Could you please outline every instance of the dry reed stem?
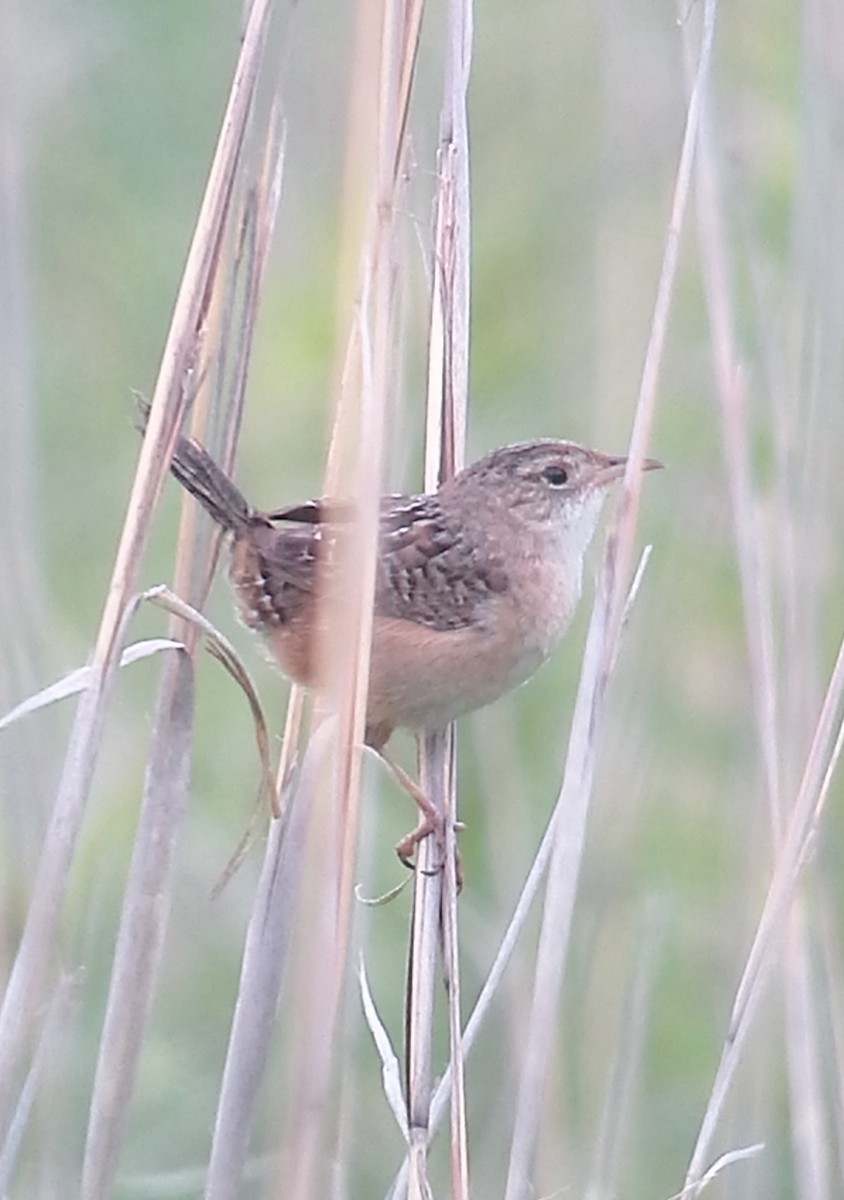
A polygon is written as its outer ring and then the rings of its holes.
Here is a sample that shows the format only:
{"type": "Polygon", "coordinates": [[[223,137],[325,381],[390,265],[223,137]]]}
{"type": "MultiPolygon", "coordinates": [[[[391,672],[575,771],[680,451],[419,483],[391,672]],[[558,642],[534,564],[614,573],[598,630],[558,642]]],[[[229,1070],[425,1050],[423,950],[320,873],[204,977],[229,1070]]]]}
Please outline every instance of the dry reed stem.
{"type": "MultiPolygon", "coordinates": [[[[409,1143],[408,1188],[411,1197],[428,1195],[427,1150],[430,1140],[433,1063],[432,1047],[440,951],[446,976],[451,1073],[451,1171],[453,1196],[459,1200],[468,1196],[468,1158],[460,996],[455,824],[457,819],[455,784],[455,741],[453,728],[420,739],[420,783],[426,794],[443,814],[446,832],[443,852],[430,837],[419,847],[409,945],[406,1012],[406,1066],[409,1143]],[[436,860],[444,851],[445,865],[436,860]]],[[[468,402],[470,286],[470,193],[467,100],[471,61],[473,10],[471,0],[450,0],[446,31],[446,63],[437,165],[426,415],[425,488],[432,491],[463,466],[468,402]]]]}
{"type": "Polygon", "coordinates": [[[0,1117],[6,1111],[18,1064],[25,1050],[32,1018],[43,1003],[57,931],[104,722],[105,702],[120,652],[120,643],[156,496],[159,492],[185,400],[186,373],[196,360],[197,338],[231,197],[232,187],[258,72],[270,8],[269,0],[255,0],[246,28],[232,90],[163,355],[154,394],[148,434],[143,445],[92,660],[92,679],[77,708],[55,804],[33,886],[27,917],[0,1013],[0,1117]]]}
{"type": "MultiPolygon", "coordinates": [[[[468,410],[471,293],[471,200],[468,125],[468,90],[470,77],[474,15],[472,0],[452,0],[449,9],[447,65],[439,160],[440,190],[438,194],[433,286],[440,280],[441,302],[432,304],[432,323],[441,318],[444,327],[442,394],[445,444],[441,446],[440,458],[451,474],[463,467],[465,459],[465,434],[468,410]]],[[[459,961],[459,947],[456,825],[457,819],[455,734],[453,728],[447,735],[448,758],[443,790],[446,837],[442,911],[444,964],[447,987],[451,1080],[451,1179],[453,1200],[468,1200],[470,1189],[459,961]]]]}
{"type": "MultiPolygon", "coordinates": [[[[508,966],[517,947],[548,868],[555,842],[557,822],[562,818],[558,805],[553,811],[537,852],[533,859],[528,874],[489,971],[462,1034],[461,1045],[463,1056],[468,1056],[491,1010],[508,966]]],[[[452,1065],[450,1061],[434,1091],[430,1109],[429,1138],[436,1132],[449,1108],[452,1097],[452,1065]]],[[[387,1194],[387,1200],[401,1200],[408,1188],[408,1162],[406,1161],[396,1175],[387,1194]]],[[[647,558],[648,547],[640,560],[624,610],[628,615],[640,583],[647,558]]]]}
{"type": "MultiPolygon", "coordinates": [[[[263,182],[259,195],[266,198],[264,210],[258,212],[258,256],[262,266],[254,281],[256,292],[260,287],[271,248],[276,215],[280,198],[281,181],[286,143],[286,126],[282,127],[282,119],[275,102],[271,115],[271,129],[276,132],[279,148],[275,171],[270,171],[271,163],[269,156],[265,160],[263,182]]],[[[303,721],[305,693],[298,685],[293,685],[289,695],[281,746],[276,774],[274,809],[280,816],[281,798],[295,761],[303,721]]],[[[254,327],[244,332],[245,343],[251,347],[254,339],[254,327]]],[[[241,408],[245,397],[245,374],[239,394],[241,408]]]]}
{"type": "Polygon", "coordinates": [[[634,948],[633,965],[619,1016],[614,1059],[605,1095],[605,1100],[594,1153],[592,1176],[585,1193],[586,1200],[602,1200],[622,1193],[618,1178],[620,1160],[633,1097],[644,1057],[651,998],[656,973],[657,951],[661,931],[654,903],[645,906],[634,948]]]}
{"type": "Polygon", "coordinates": [[[831,1170],[829,1136],[826,1128],[824,1071],[820,1055],[823,1038],[820,1027],[818,978],[812,970],[810,932],[810,923],[814,908],[805,888],[796,898],[787,918],[788,931],[785,938],[782,963],[785,987],[785,1044],[788,1079],[795,1183],[797,1194],[810,1200],[824,1200],[831,1195],[830,1186],[831,1170]]]}
{"type": "Polygon", "coordinates": [[[296,792],[295,803],[283,800],[281,819],[272,823],[246,935],[240,980],[218,1103],[204,1194],[206,1200],[229,1200],[240,1192],[257,1100],[263,1079],[276,1016],[280,989],[301,904],[301,878],[310,823],[325,756],[330,752],[334,732],[328,721],[311,736],[296,778],[290,782],[296,792]]]}
{"type": "Polygon", "coordinates": [[[770,580],[763,566],[758,525],[754,513],[744,375],[735,344],[734,288],[723,212],[713,152],[709,111],[704,111],[695,180],[701,264],[711,339],[738,564],[757,732],[773,831],[778,840],[781,829],[777,735],[777,683],[774,670],[774,637],[770,580]]]}
{"type": "MultiPolygon", "coordinates": [[[[757,736],[774,845],[781,844],[783,820],[781,789],[782,766],[777,732],[778,686],[774,664],[773,604],[770,574],[762,567],[761,531],[754,512],[744,380],[736,349],[732,274],[708,117],[704,116],[696,173],[701,260],[710,325],[741,588],[757,736]]],[[[818,1018],[811,976],[807,925],[802,908],[794,907],[791,916],[791,932],[784,961],[786,1043],[796,1172],[803,1180],[801,1195],[828,1195],[829,1157],[821,1114],[823,1109],[822,1088],[817,1053],[819,1041],[818,1018]]],[[[788,665],[792,677],[797,677],[801,664],[792,660],[788,665]]]]}
{"type": "MultiPolygon", "coordinates": [[[[29,175],[33,156],[32,117],[55,81],[40,77],[31,59],[27,33],[31,11],[15,5],[4,5],[0,11],[0,238],[3,268],[0,272],[0,524],[0,628],[6,631],[0,680],[0,708],[33,690],[44,669],[40,664],[51,612],[46,593],[47,570],[44,506],[34,465],[36,457],[38,346],[33,335],[33,317],[38,304],[27,271],[27,251],[34,224],[29,175]]],[[[18,821],[32,813],[33,793],[43,792],[28,780],[26,787],[9,786],[10,803],[21,797],[18,821]]],[[[25,872],[33,867],[25,838],[18,845],[26,854],[25,872]]],[[[40,754],[27,755],[31,766],[41,770],[40,754]]]]}
{"type": "Polygon", "coordinates": [[[61,1042],[63,1032],[67,1026],[80,984],[79,976],[65,974],[59,978],[42,1020],[31,1062],[0,1149],[0,1195],[9,1196],[23,1141],[29,1127],[42,1079],[61,1042]]]}
{"type": "Polygon", "coordinates": [[[91,1099],[80,1195],[86,1200],[105,1200],[112,1192],[126,1129],[170,908],[175,845],[188,805],[194,712],[193,664],[187,655],[169,656],[161,674],[150,756],[146,772],[143,803],[127,882],[91,1099]]]}
{"type": "Polygon", "coordinates": [[[790,814],[775,862],[765,901],[736,993],[723,1049],[685,1180],[686,1189],[699,1185],[715,1132],[774,956],[787,925],[787,918],[793,904],[804,866],[810,853],[844,741],[844,720],[841,715],[844,698],[844,645],[842,641],[818,719],[799,790],[790,814]]]}
{"type": "MultiPolygon", "coordinates": [[[[419,1200],[430,1195],[427,1171],[427,1157],[433,1064],[433,1023],[440,975],[439,958],[442,930],[441,918],[443,891],[442,849],[435,838],[428,837],[418,846],[408,950],[405,1023],[405,1070],[408,1138],[409,1194],[412,1200],[419,1200]]],[[[452,759],[446,733],[427,737],[420,749],[420,787],[442,811],[442,794],[450,774],[446,765],[452,759]]]]}
{"type": "MultiPolygon", "coordinates": [[[[300,785],[289,822],[297,831],[298,855],[273,836],[267,853],[262,887],[253,914],[213,1144],[207,1196],[232,1196],[240,1178],[281,981],[279,958],[285,955],[295,906],[306,905],[310,934],[305,947],[307,961],[293,982],[297,993],[292,1010],[302,1032],[292,1083],[297,1119],[285,1165],[284,1196],[320,1195],[327,1129],[329,1085],[335,1064],[336,1027],[346,986],[348,933],[356,848],[360,757],[371,632],[375,539],[380,481],[381,426],[389,388],[393,296],[392,229],[398,130],[404,129],[405,115],[396,109],[396,79],[407,76],[407,61],[416,56],[391,8],[384,13],[383,63],[380,75],[378,171],[362,250],[357,308],[349,352],[334,443],[355,462],[353,486],[343,492],[356,495],[359,518],[338,555],[337,571],[343,582],[341,597],[329,588],[325,600],[330,616],[323,626],[339,634],[321,648],[326,686],[339,711],[339,721],[328,722],[319,733],[335,745],[330,773],[317,788],[313,767],[308,777],[312,798],[303,806],[300,785]],[[286,939],[270,970],[253,949],[271,937],[286,939]],[[274,903],[283,893],[286,912],[274,903]]],[[[337,491],[335,478],[326,490],[337,491]]],[[[305,763],[315,749],[313,739],[305,763]]]]}
{"type": "MultiPolygon", "coordinates": [[[[210,634],[207,646],[243,687],[252,709],[261,757],[264,786],[274,797],[265,720],[251,682],[232,648],[191,605],[203,605],[211,579],[211,565],[195,553],[200,528],[208,545],[207,524],[200,525],[198,507],[184,495],[175,566],[176,597],[166,589],[154,589],[147,597],[163,604],[171,612],[171,632],[192,652],[168,664],[161,676],[142,806],[125,895],[92,1094],[81,1191],[84,1200],[99,1200],[111,1194],[125,1134],[170,911],[176,843],[186,818],[189,795],[194,709],[194,675],[192,654],[198,633],[210,634]]],[[[227,286],[224,269],[208,279],[205,329],[196,370],[200,384],[192,415],[194,431],[205,440],[213,363],[219,362],[216,390],[222,399],[228,383],[225,358],[230,347],[235,346],[233,426],[239,423],[259,295],[269,241],[262,236],[260,255],[255,234],[258,206],[266,226],[272,227],[279,188],[266,189],[266,196],[247,198],[245,216],[237,235],[242,251],[234,257],[235,271],[227,286]],[[232,335],[238,275],[245,268],[247,278],[239,336],[232,335]]],[[[264,163],[270,155],[279,161],[272,125],[265,143],[264,163]]],[[[225,268],[222,254],[216,261],[225,268]]]]}
{"type": "Polygon", "coordinates": [[[844,965],[834,903],[828,889],[823,888],[821,892],[820,915],[820,942],[822,954],[822,965],[828,1002],[828,1019],[833,1057],[834,1074],[833,1081],[833,1126],[837,1133],[835,1141],[838,1190],[844,1193],[844,1101],[844,965]]]}
{"type": "Polygon", "coordinates": [[[520,1200],[527,1192],[542,1110],[546,1074],[556,1015],[585,835],[585,825],[595,765],[597,721],[605,678],[604,664],[612,651],[607,639],[611,611],[606,566],[600,579],[587,640],[574,714],[563,783],[556,807],[547,886],[535,970],[532,1003],[519,1087],[505,1194],[507,1200],[520,1200]]]}
{"type": "Polygon", "coordinates": [[[381,464],[384,421],[394,373],[393,338],[395,299],[395,264],[394,245],[397,172],[409,93],[402,95],[401,80],[406,77],[416,53],[415,41],[409,41],[405,17],[395,6],[385,5],[381,11],[375,176],[370,188],[370,206],[360,258],[360,281],[352,337],[360,386],[356,403],[344,405],[343,416],[355,418],[337,433],[353,461],[356,519],[337,552],[336,572],[325,588],[322,663],[324,686],[339,714],[338,734],[329,821],[323,832],[335,845],[328,858],[334,873],[331,894],[315,899],[324,911],[322,927],[310,946],[311,978],[301,988],[304,1028],[298,1091],[309,1107],[297,1110],[290,1165],[283,1182],[283,1195],[300,1198],[322,1195],[331,1116],[328,1105],[338,1029],[348,979],[348,953],[357,858],[360,794],[361,754],[366,712],[382,473],[381,464]]]}
{"type": "MultiPolygon", "coordinates": [[[[723,219],[709,137],[704,136],[698,166],[702,258],[709,309],[735,526],[757,724],[775,845],[781,845],[783,819],[780,778],[797,749],[798,725],[790,721],[786,725],[792,736],[781,745],[777,735],[778,682],[774,670],[771,582],[757,552],[760,534],[752,512],[746,412],[742,374],[737,364],[733,335],[732,296],[723,219]]],[[[811,973],[807,926],[802,906],[791,912],[791,931],[784,963],[786,1011],[786,1039],[796,1176],[803,1196],[829,1194],[829,1152],[823,1118],[823,1085],[817,1053],[820,1037],[816,996],[811,973]]],[[[793,637],[788,637],[785,668],[792,683],[805,673],[805,659],[793,637]]],[[[793,542],[783,539],[788,549],[781,581],[785,597],[794,596],[797,579],[793,542]]],[[[779,490],[784,497],[788,489],[787,459],[781,452],[777,458],[779,490]]],[[[785,439],[782,411],[774,418],[780,446],[785,439]]],[[[787,696],[794,690],[786,683],[784,690],[787,696]]],[[[782,525],[792,523],[786,515],[782,525]]]]}
{"type": "MultiPolygon", "coordinates": [[[[449,72],[445,115],[446,133],[440,156],[440,201],[437,207],[437,232],[442,235],[435,245],[435,277],[443,271],[446,281],[442,307],[445,336],[443,342],[443,444],[440,455],[450,474],[463,467],[468,400],[470,239],[469,156],[466,110],[470,63],[472,4],[453,0],[450,9],[451,68],[449,72]]],[[[452,1067],[451,1116],[451,1166],[452,1194],[455,1200],[469,1200],[467,1125],[460,995],[457,860],[456,742],[453,728],[445,734],[445,768],[441,784],[445,825],[445,864],[441,910],[443,942],[442,949],[447,990],[450,1060],[452,1067]]]]}
{"type": "Polygon", "coordinates": [[[557,805],[565,816],[558,821],[538,947],[531,1014],[518,1096],[505,1195],[507,1200],[521,1200],[527,1193],[539,1130],[550,1045],[552,1046],[581,863],[597,748],[596,742],[608,677],[624,612],[626,581],[631,560],[643,460],[652,421],[678,262],[679,244],[685,215],[701,113],[712,54],[717,0],[707,0],[704,11],[702,40],[693,89],[689,101],[660,278],[631,437],[629,455],[617,520],[611,530],[587,639],[583,668],[572,723],[564,780],[557,805]]]}
{"type": "MultiPolygon", "coordinates": [[[[447,991],[451,1081],[451,1170],[452,1196],[457,1200],[470,1200],[467,1121],[462,1033],[461,992],[459,968],[459,931],[457,919],[458,882],[457,877],[457,842],[455,830],[456,806],[446,803],[445,863],[443,886],[443,957],[447,991]]],[[[452,756],[452,767],[446,797],[454,797],[456,792],[454,754],[452,756]]]]}

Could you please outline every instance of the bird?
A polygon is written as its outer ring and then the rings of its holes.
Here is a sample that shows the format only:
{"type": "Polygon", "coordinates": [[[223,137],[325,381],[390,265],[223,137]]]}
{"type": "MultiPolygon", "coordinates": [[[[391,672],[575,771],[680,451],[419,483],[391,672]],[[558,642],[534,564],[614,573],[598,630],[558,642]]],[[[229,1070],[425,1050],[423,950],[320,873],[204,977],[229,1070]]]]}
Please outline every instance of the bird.
{"type": "MultiPolygon", "coordinates": [[[[581,594],[584,559],[610,487],[624,472],[627,461],[569,441],[546,438],[502,446],[477,460],[429,493],[384,495],[380,503],[370,667],[364,743],[384,758],[423,812],[419,826],[396,847],[401,859],[410,866],[417,842],[437,827],[438,812],[414,782],[391,761],[384,750],[395,728],[406,728],[418,735],[444,727],[465,713],[481,708],[528,680],[553,651],[568,628],[581,594]]],[[[235,483],[196,440],[177,438],[170,471],[230,537],[230,577],[242,621],[261,635],[284,675],[312,690],[318,685],[318,590],[327,542],[351,516],[348,504],[323,498],[267,512],[251,506],[235,483]]],[[[648,458],[641,465],[646,472],[662,465],[648,458]]]]}

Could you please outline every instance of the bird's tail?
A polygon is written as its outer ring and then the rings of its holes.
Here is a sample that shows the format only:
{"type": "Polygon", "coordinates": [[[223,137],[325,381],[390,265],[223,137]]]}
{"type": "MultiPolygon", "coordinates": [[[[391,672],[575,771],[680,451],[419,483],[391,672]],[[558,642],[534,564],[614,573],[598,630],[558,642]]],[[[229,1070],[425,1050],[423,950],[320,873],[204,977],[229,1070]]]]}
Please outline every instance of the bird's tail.
{"type": "MultiPolygon", "coordinates": [[[[172,473],[182,486],[196,498],[215,521],[226,530],[238,532],[250,523],[255,514],[238,488],[199,443],[180,436],[175,447],[170,467],[172,473]]],[[[136,397],[140,431],[144,433],[148,419],[150,404],[145,398],[136,397]]]]}
{"type": "Polygon", "coordinates": [[[179,437],[171,460],[171,471],[180,484],[196,498],[216,522],[225,529],[237,532],[249,523],[253,512],[241,492],[211,457],[204,448],[194,441],[179,437]]]}

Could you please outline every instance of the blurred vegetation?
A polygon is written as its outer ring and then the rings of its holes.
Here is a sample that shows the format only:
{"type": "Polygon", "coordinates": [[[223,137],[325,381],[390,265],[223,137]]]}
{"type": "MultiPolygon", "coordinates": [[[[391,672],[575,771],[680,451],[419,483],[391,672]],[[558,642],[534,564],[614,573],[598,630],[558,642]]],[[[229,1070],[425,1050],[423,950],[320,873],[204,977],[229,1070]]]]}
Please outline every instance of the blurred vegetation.
{"type": "MultiPolygon", "coordinates": [[[[652,960],[647,1023],[618,1195],[664,1198],[679,1188],[717,1061],[735,988],[769,876],[773,848],[756,745],[742,607],[694,219],[687,226],[653,448],[669,469],[646,481],[641,537],[655,548],[613,686],[566,992],[540,1187],[580,1195],[589,1175],[627,988],[645,945],[652,960]]],[[[1,19],[0,73],[15,102],[4,130],[17,205],[6,205],[0,237],[22,248],[23,273],[14,296],[27,336],[3,347],[7,373],[22,377],[27,433],[13,445],[26,462],[5,462],[3,537],[26,515],[31,589],[4,582],[2,710],[87,658],[97,625],[138,450],[130,391],[151,389],[236,54],[240,5],[211,1],[14,5],[1,19]]],[[[474,240],[471,453],[536,435],[562,435],[617,452],[626,446],[652,310],[686,105],[680,31],[672,6],[489,1],[477,6],[471,110],[474,240]]],[[[792,468],[789,516],[799,575],[778,616],[784,691],[800,698],[796,720],[782,729],[786,798],[793,792],[841,627],[843,160],[840,121],[844,39],[831,38],[832,14],[817,0],[724,5],[716,48],[715,109],[746,367],[759,504],[775,578],[784,534],[774,486],[778,452],[792,468]],[[791,678],[793,645],[803,646],[799,678],[791,678]]],[[[286,72],[288,144],[278,236],[257,341],[237,473],[255,501],[277,506],[318,489],[347,314],[338,305],[341,194],[353,16],[344,6],[311,2],[294,13],[286,72]]],[[[249,718],[238,692],[210,660],[200,663],[193,801],[160,984],[124,1159],[125,1196],[156,1194],[131,1179],[204,1163],[259,853],[212,906],[207,896],[242,831],[259,776],[249,718]]],[[[65,1168],[75,1173],[142,779],[157,667],[148,661],[125,673],[113,704],[67,915],[64,962],[77,987],[52,1098],[33,1132],[25,1195],[58,1195],[65,1168]]],[[[549,812],[560,774],[586,619],[583,611],[563,649],[534,683],[461,725],[461,808],[465,816],[464,997],[475,997],[549,812]]],[[[2,959],[12,955],[63,751],[69,713],[55,710],[19,726],[2,740],[2,959]]],[[[761,1158],[734,1166],[719,1195],[795,1196],[779,993],[774,986],[758,1021],[721,1148],[766,1142],[761,1158]]],[[[476,1196],[500,1195],[500,1165],[488,1151],[506,1141],[518,1063],[519,1020],[531,983],[529,938],[509,973],[498,1016],[478,1044],[468,1075],[476,1196]]],[[[418,262],[407,283],[408,367],[391,440],[390,488],[419,486],[426,291],[418,262]]],[[[414,104],[416,173],[408,184],[407,241],[428,236],[442,13],[431,6],[414,104]]],[[[407,900],[364,915],[374,989],[397,1043],[400,1038],[407,900]]],[[[401,1145],[380,1094],[380,1067],[364,1031],[354,1041],[375,1157],[361,1154],[355,1196],[383,1194],[401,1145]]],[[[366,814],[383,887],[396,880],[391,845],[410,823],[405,798],[368,766],[366,814]]],[[[232,616],[226,585],[217,584],[208,614],[240,647],[278,724],[286,688],[232,616]]],[[[178,500],[169,488],[142,582],[168,581],[178,500]]],[[[834,853],[821,853],[815,877],[840,920],[842,899],[834,853]]],[[[841,805],[834,803],[824,841],[841,843],[841,805]]],[[[137,636],[162,631],[159,614],[141,614],[137,636]]],[[[281,1024],[281,1053],[295,1035],[281,1024]]]]}

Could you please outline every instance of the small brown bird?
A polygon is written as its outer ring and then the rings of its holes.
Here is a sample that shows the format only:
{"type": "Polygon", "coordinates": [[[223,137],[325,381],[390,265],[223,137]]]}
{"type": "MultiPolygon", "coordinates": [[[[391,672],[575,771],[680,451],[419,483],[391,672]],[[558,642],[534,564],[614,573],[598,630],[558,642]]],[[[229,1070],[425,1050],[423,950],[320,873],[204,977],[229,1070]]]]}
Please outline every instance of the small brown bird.
{"type": "MultiPolygon", "coordinates": [[[[610,485],[623,474],[626,458],[606,455],[570,442],[547,439],[502,447],[479,459],[431,494],[386,496],[382,499],[365,741],[380,754],[396,726],[419,732],[443,727],[461,714],[485,706],[529,678],[553,650],[569,624],[581,592],[584,557],[610,485]]],[[[255,509],[198,443],[180,437],[170,466],[175,477],[232,536],[230,573],[242,618],[262,635],[285,674],[309,688],[316,684],[315,616],[318,569],[324,531],[337,521],[337,506],[322,499],[268,513],[255,509]]],[[[420,838],[436,826],[430,802],[412,785],[410,790],[424,812],[422,824],[397,847],[406,862],[420,838]]],[[[647,471],[662,465],[647,459],[642,466],[647,471]]]]}

